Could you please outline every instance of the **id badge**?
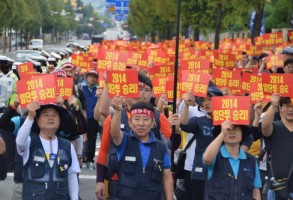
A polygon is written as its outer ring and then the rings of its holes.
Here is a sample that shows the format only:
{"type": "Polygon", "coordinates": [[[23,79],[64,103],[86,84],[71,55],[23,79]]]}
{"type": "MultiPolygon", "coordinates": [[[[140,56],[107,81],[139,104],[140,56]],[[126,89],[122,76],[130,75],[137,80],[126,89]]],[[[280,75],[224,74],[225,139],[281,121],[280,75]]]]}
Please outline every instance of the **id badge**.
{"type": "Polygon", "coordinates": [[[53,160],[53,162],[56,158],[56,154],[52,154],[51,152],[50,156],[50,160],[53,160]]]}

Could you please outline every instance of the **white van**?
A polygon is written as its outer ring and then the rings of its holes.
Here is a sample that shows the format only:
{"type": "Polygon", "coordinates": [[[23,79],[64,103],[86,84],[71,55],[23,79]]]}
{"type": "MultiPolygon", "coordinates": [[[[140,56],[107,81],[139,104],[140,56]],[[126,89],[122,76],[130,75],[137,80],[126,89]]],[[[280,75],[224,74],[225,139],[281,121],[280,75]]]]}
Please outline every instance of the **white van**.
{"type": "Polygon", "coordinates": [[[32,50],[42,50],[42,49],[44,45],[44,43],[42,39],[32,39],[31,41],[30,39],[29,46],[28,48],[32,50]]]}

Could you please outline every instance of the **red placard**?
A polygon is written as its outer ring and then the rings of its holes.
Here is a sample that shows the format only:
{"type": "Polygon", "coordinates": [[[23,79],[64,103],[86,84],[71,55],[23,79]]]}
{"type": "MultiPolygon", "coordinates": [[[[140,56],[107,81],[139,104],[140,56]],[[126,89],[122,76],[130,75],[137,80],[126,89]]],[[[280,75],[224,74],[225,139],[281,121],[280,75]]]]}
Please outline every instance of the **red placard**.
{"type": "Polygon", "coordinates": [[[106,74],[106,70],[96,70],[98,73],[99,74],[98,83],[99,88],[104,88],[105,84],[104,75],[105,72],[106,74]]]}
{"type": "Polygon", "coordinates": [[[34,74],[33,62],[32,64],[32,62],[28,62],[26,63],[25,63],[18,65],[17,70],[19,74],[21,79],[24,78],[25,75],[30,75],[34,74]]]}
{"type": "Polygon", "coordinates": [[[233,54],[227,54],[219,53],[215,53],[214,58],[214,63],[215,67],[223,68],[232,69],[236,66],[236,56],[233,54]]]}
{"type": "Polygon", "coordinates": [[[27,104],[34,100],[38,101],[40,103],[46,104],[54,102],[56,102],[56,90],[55,79],[55,75],[51,74],[47,74],[45,75],[33,76],[28,79],[22,79],[17,82],[17,87],[19,98],[20,104],[22,108],[25,108],[27,104]]]}
{"type": "Polygon", "coordinates": [[[292,105],[293,103],[293,86],[290,86],[289,89],[289,95],[292,105]]]}
{"type": "Polygon", "coordinates": [[[89,49],[88,52],[91,53],[95,54],[95,56],[98,52],[101,45],[102,44],[91,44],[93,45],[89,45],[89,49]]]}
{"type": "Polygon", "coordinates": [[[105,49],[100,49],[98,53],[98,61],[97,65],[98,69],[109,69],[123,71],[126,69],[126,61],[128,57],[128,53],[127,52],[117,51],[105,49]]]}
{"type": "Polygon", "coordinates": [[[213,70],[213,79],[215,84],[220,88],[229,88],[230,93],[235,94],[240,94],[241,92],[241,76],[240,71],[236,70],[222,70],[218,68],[217,68],[213,70]]]}
{"type": "MultiPolygon", "coordinates": [[[[174,80],[168,80],[166,83],[166,92],[168,100],[169,101],[173,101],[174,91],[174,80]]],[[[177,98],[179,98],[183,95],[182,94],[180,91],[181,83],[178,83],[177,86],[177,98]]]]}
{"type": "Polygon", "coordinates": [[[274,33],[267,33],[261,36],[257,37],[254,38],[255,44],[257,46],[269,46],[283,43],[284,42],[283,39],[283,33],[281,32],[276,32],[274,33]]]}
{"type": "Polygon", "coordinates": [[[220,97],[212,97],[213,119],[213,124],[215,125],[219,125],[226,120],[229,120],[235,124],[242,125],[249,125],[250,109],[250,98],[247,96],[224,96],[220,97]]]}
{"type": "Polygon", "coordinates": [[[280,96],[285,97],[289,97],[289,85],[293,85],[293,74],[273,74],[263,73],[262,76],[263,91],[265,95],[271,95],[274,93],[279,93],[280,96]]]}
{"type": "Polygon", "coordinates": [[[261,82],[253,82],[255,83],[251,83],[250,86],[251,90],[250,91],[250,100],[252,104],[254,104],[259,101],[263,101],[268,102],[270,101],[270,97],[272,96],[268,95],[264,95],[263,91],[263,87],[261,82]]]}
{"type": "Polygon", "coordinates": [[[147,54],[135,52],[127,52],[127,56],[126,61],[125,60],[127,66],[139,66],[140,68],[144,68],[144,69],[148,67],[147,56],[147,54]]]}
{"type": "Polygon", "coordinates": [[[107,74],[109,97],[112,98],[116,95],[125,96],[123,97],[130,98],[139,98],[140,95],[139,90],[138,74],[137,70],[117,71],[111,70],[107,70],[106,72],[107,74]]]}
{"type": "Polygon", "coordinates": [[[166,59],[168,56],[169,55],[165,52],[157,49],[153,50],[150,50],[147,58],[148,61],[152,61],[155,64],[164,64],[166,63],[166,59]]]}
{"type": "Polygon", "coordinates": [[[250,68],[245,68],[237,67],[233,70],[237,70],[243,72],[248,72],[252,74],[257,74],[259,69],[258,70],[258,65],[254,65],[250,68]]]}
{"type": "Polygon", "coordinates": [[[235,45],[235,50],[245,51],[245,52],[250,49],[251,45],[252,44],[244,43],[239,43],[235,45]]]}
{"type": "Polygon", "coordinates": [[[243,73],[242,74],[242,79],[241,88],[243,92],[250,92],[251,90],[251,83],[262,83],[262,77],[258,75],[253,74],[245,72],[243,73]]]}
{"type": "Polygon", "coordinates": [[[56,86],[56,94],[57,94],[61,95],[64,100],[66,100],[72,96],[73,84],[73,78],[65,77],[59,77],[55,76],[56,84],[55,82],[56,86]]]}
{"type": "Polygon", "coordinates": [[[210,61],[208,60],[196,59],[192,59],[194,60],[181,60],[180,63],[180,69],[183,70],[190,70],[205,73],[209,73],[210,67],[210,61]]]}
{"type": "Polygon", "coordinates": [[[159,97],[164,93],[166,92],[166,82],[170,80],[170,81],[174,79],[172,76],[166,76],[162,77],[156,77],[152,79],[153,87],[153,96],[155,97],[159,97]]]}
{"type": "Polygon", "coordinates": [[[72,61],[71,61],[74,66],[79,67],[80,67],[80,71],[79,74],[83,74],[90,70],[91,69],[91,65],[93,58],[92,59],[91,55],[85,53],[83,54],[72,54],[72,61]]]}
{"type": "Polygon", "coordinates": [[[247,52],[247,55],[252,55],[250,56],[259,55],[262,53],[262,49],[261,46],[255,46],[251,45],[249,49],[245,52],[247,52]]]}
{"type": "Polygon", "coordinates": [[[210,74],[201,73],[197,73],[191,72],[187,70],[186,70],[182,71],[181,91],[181,93],[186,93],[187,91],[191,91],[195,96],[202,97],[206,97],[207,93],[208,86],[210,78],[210,74]]]}
{"type": "MultiPolygon", "coordinates": [[[[180,60],[193,60],[197,58],[198,56],[198,51],[195,52],[193,49],[187,49],[187,50],[180,54],[180,60]]],[[[181,61],[180,62],[181,64],[181,61]]]]}
{"type": "Polygon", "coordinates": [[[289,30],[291,31],[288,31],[288,37],[291,43],[293,42],[293,30],[289,30]]]}
{"type": "Polygon", "coordinates": [[[271,69],[273,67],[283,67],[284,63],[284,58],[283,54],[276,54],[272,55],[265,57],[267,69],[271,69]]]}
{"type": "Polygon", "coordinates": [[[212,44],[208,42],[200,41],[195,41],[194,44],[194,48],[195,50],[199,50],[208,49],[212,47],[212,44]]]}
{"type": "Polygon", "coordinates": [[[152,68],[152,73],[154,77],[159,77],[170,76],[174,74],[174,65],[170,65],[164,64],[165,65],[161,64],[163,65],[154,65],[152,68]]]}

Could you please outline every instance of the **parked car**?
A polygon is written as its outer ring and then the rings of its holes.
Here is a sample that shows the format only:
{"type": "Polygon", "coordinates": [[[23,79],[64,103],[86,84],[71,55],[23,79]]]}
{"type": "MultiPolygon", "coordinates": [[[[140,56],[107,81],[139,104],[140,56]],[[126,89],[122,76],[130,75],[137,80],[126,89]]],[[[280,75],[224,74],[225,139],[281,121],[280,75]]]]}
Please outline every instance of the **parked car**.
{"type": "Polygon", "coordinates": [[[77,44],[75,40],[68,40],[67,45],[66,43],[67,48],[75,46],[77,44]]]}
{"type": "Polygon", "coordinates": [[[91,40],[91,44],[100,43],[102,43],[103,39],[104,39],[103,36],[104,35],[93,35],[91,40]]]}
{"type": "Polygon", "coordinates": [[[26,62],[33,56],[37,56],[41,55],[41,51],[33,50],[18,50],[14,51],[12,55],[12,59],[16,61],[17,62],[22,62],[20,63],[26,62]]]}
{"type": "Polygon", "coordinates": [[[42,49],[44,45],[44,41],[41,39],[32,39],[31,41],[30,39],[29,46],[28,48],[32,50],[42,50],[42,49]]]}

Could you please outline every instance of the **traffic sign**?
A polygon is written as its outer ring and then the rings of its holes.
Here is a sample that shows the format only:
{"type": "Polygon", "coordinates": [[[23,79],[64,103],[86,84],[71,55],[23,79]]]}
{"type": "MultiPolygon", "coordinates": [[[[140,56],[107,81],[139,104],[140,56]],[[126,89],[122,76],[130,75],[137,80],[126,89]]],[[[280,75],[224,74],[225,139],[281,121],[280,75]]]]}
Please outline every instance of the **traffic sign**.
{"type": "Polygon", "coordinates": [[[111,5],[108,10],[108,11],[112,13],[116,12],[116,9],[114,5],[111,5]]]}

